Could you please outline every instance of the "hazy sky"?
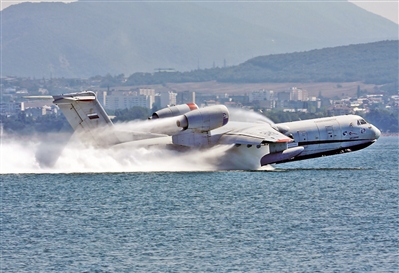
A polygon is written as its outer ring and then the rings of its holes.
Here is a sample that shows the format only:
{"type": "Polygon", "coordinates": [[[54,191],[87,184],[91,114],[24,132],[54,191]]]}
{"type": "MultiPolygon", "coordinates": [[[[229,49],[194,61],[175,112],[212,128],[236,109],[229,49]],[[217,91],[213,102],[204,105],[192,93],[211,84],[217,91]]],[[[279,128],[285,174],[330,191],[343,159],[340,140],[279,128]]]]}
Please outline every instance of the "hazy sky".
{"type": "MultiPolygon", "coordinates": [[[[399,7],[398,0],[348,0],[362,8],[374,13],[382,16],[398,24],[399,24],[399,18],[398,11],[399,7]]],[[[28,1],[1,0],[0,8],[1,10],[11,5],[23,2],[27,2],[28,1]]],[[[50,2],[62,1],[63,0],[44,0],[50,2]]],[[[28,2],[42,2],[39,0],[34,0],[28,2]]],[[[70,1],[63,1],[66,2],[72,2],[70,1]]]]}
{"type": "Polygon", "coordinates": [[[398,13],[399,7],[398,0],[378,0],[368,1],[362,0],[364,1],[358,0],[349,0],[349,2],[351,2],[364,9],[374,13],[382,16],[398,24],[399,24],[399,11],[398,13]]]}

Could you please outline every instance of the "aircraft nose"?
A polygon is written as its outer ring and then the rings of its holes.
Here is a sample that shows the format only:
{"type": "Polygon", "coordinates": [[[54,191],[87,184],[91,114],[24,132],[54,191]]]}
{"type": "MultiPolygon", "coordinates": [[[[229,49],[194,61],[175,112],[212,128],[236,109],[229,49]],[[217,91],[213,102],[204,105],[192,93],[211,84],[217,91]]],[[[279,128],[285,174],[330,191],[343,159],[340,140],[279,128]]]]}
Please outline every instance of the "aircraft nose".
{"type": "Polygon", "coordinates": [[[381,132],[377,127],[373,126],[372,125],[372,129],[375,135],[375,139],[378,139],[380,137],[381,133],[381,132]]]}

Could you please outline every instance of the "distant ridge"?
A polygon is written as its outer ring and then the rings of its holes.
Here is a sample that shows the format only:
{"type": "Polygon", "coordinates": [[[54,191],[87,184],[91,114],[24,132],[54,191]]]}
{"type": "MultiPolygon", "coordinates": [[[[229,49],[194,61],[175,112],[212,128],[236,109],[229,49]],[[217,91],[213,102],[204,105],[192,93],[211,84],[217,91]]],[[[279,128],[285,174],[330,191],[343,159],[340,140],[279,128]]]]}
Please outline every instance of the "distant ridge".
{"type": "Polygon", "coordinates": [[[398,26],[386,19],[368,12],[348,2],[303,2],[299,3],[285,2],[241,3],[216,3],[194,2],[91,2],[86,1],[69,3],[23,3],[11,6],[2,11],[2,75],[10,75],[40,77],[87,77],[109,73],[115,75],[122,73],[128,75],[138,71],[153,72],[155,68],[166,67],[181,71],[189,71],[194,69],[236,65],[256,56],[309,50],[319,48],[397,39],[398,35],[398,26]]]}
{"type": "Polygon", "coordinates": [[[130,76],[126,84],[130,85],[175,83],[182,82],[199,82],[214,81],[232,83],[275,83],[300,82],[304,83],[317,82],[360,82],[379,85],[392,83],[397,85],[398,81],[399,61],[398,53],[399,41],[395,40],[328,48],[293,53],[277,54],[255,57],[237,66],[209,69],[180,73],[158,73],[150,74],[136,73],[130,76]]]}
{"type": "Polygon", "coordinates": [[[302,52],[290,53],[264,56],[260,56],[247,61],[240,65],[231,69],[223,76],[218,80],[227,81],[265,82],[349,82],[360,81],[366,83],[383,84],[398,81],[398,71],[399,60],[398,55],[399,41],[397,40],[370,43],[319,49],[302,52]],[[226,76],[229,72],[233,75],[233,80],[226,76]]]}

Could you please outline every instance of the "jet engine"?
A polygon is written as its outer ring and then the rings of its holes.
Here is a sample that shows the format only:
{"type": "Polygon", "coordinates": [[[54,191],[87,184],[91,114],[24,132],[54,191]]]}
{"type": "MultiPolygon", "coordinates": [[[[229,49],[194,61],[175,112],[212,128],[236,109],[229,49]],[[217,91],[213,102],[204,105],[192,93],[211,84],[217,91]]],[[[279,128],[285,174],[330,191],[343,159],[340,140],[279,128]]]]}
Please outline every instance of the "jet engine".
{"type": "Polygon", "coordinates": [[[148,119],[154,119],[170,117],[179,116],[187,113],[188,112],[198,109],[198,106],[194,103],[186,103],[188,104],[183,104],[174,106],[170,106],[162,109],[153,113],[151,117],[148,119]]]}
{"type": "Polygon", "coordinates": [[[190,129],[199,132],[207,132],[214,129],[224,126],[228,122],[229,118],[229,112],[226,106],[222,105],[216,105],[210,106],[205,108],[194,110],[183,115],[178,119],[176,123],[178,127],[183,128],[183,130],[190,129]]]}
{"type": "Polygon", "coordinates": [[[209,131],[223,126],[228,123],[229,117],[229,112],[225,105],[216,105],[200,109],[194,110],[183,115],[178,117],[176,123],[178,127],[183,129],[180,132],[172,136],[172,142],[175,144],[190,147],[204,147],[210,145],[215,145],[214,141],[209,131]]]}

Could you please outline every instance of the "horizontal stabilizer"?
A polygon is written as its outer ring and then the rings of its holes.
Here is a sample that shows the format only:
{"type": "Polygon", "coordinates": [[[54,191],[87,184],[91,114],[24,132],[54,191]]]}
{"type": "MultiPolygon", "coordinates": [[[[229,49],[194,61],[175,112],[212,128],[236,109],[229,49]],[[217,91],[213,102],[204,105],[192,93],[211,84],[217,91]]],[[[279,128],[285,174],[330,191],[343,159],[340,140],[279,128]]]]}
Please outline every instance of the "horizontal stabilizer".
{"type": "Polygon", "coordinates": [[[73,101],[77,101],[88,102],[96,100],[95,94],[94,93],[90,91],[86,91],[86,92],[77,93],[73,93],[65,95],[54,96],[54,102],[55,104],[64,103],[70,103],[73,101]]]}
{"type": "Polygon", "coordinates": [[[53,96],[23,96],[23,98],[28,99],[35,99],[48,100],[53,99],[53,96]]]}

